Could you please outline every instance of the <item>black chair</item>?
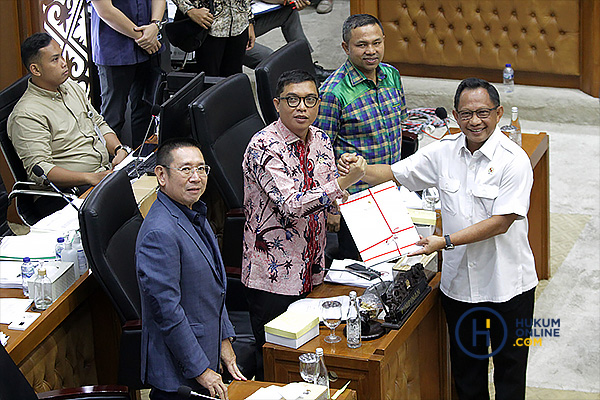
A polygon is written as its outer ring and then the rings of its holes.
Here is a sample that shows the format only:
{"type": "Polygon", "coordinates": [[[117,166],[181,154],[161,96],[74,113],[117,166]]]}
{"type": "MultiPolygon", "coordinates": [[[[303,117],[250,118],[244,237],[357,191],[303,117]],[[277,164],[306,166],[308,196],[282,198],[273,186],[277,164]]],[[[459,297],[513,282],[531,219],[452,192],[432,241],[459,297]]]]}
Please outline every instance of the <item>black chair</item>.
{"type": "Polygon", "coordinates": [[[28,181],[28,177],[21,160],[17,154],[9,137],[7,131],[7,120],[14,107],[25,91],[28,84],[29,74],[17,81],[7,88],[0,92],[0,146],[9,168],[15,183],[8,197],[9,203],[14,197],[17,212],[24,223],[31,226],[44,217],[64,207],[66,203],[58,193],[36,189],[35,183],[28,181]]]}
{"type": "Polygon", "coordinates": [[[211,177],[216,181],[218,189],[228,210],[225,220],[222,245],[222,256],[228,273],[240,276],[241,268],[244,217],[243,210],[243,201],[244,197],[242,163],[244,153],[248,143],[254,134],[264,128],[265,124],[257,110],[250,82],[246,75],[239,73],[223,80],[202,93],[190,106],[193,137],[201,143],[204,156],[211,167],[211,177]]]}
{"type": "Polygon", "coordinates": [[[141,304],[135,264],[135,243],[143,218],[138,208],[129,179],[124,170],[110,175],[101,181],[90,193],[82,205],[79,214],[82,242],[93,275],[114,305],[122,325],[118,374],[118,383],[126,385],[132,390],[144,388],[140,378],[141,352],[141,304]]]}
{"type": "Polygon", "coordinates": [[[36,394],[33,388],[26,379],[5,349],[4,346],[0,346],[0,370],[3,372],[0,380],[0,399],[5,400],[27,400],[50,399],[97,400],[101,399],[106,400],[130,400],[127,387],[114,385],[106,386],[87,386],[83,387],[57,390],[36,394]]]}
{"type": "Polygon", "coordinates": [[[0,236],[12,235],[12,232],[8,224],[7,217],[7,211],[9,204],[8,194],[5,188],[3,181],[0,176],[0,236]]]}
{"type": "Polygon", "coordinates": [[[290,70],[299,69],[307,71],[314,75],[315,69],[307,42],[302,40],[295,40],[278,49],[261,62],[256,68],[255,71],[257,90],[257,95],[263,117],[268,125],[278,119],[278,114],[273,103],[277,82],[282,73],[290,70]]]}

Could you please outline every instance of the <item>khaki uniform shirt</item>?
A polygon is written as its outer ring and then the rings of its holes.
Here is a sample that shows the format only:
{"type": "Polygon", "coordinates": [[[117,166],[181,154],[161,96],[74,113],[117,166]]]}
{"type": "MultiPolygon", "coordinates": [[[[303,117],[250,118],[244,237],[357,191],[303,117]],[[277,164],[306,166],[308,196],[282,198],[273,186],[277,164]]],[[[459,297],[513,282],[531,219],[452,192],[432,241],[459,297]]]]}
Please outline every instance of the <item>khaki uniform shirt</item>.
{"type": "Polygon", "coordinates": [[[82,88],[69,78],[54,92],[43,89],[30,82],[26,91],[14,108],[7,122],[8,134],[30,178],[37,183],[43,183],[43,179],[33,175],[32,170],[37,163],[47,175],[54,165],[77,172],[97,172],[112,168],[103,135],[114,132],[92,106],[82,88]]]}

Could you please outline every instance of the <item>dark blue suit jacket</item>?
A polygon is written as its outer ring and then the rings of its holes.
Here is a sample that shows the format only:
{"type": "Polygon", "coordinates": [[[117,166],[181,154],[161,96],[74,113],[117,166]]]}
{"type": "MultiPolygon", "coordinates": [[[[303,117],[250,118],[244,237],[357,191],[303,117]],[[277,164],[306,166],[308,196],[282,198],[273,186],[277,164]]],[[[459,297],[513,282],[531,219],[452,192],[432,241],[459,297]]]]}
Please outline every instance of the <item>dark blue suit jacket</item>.
{"type": "MultiPolygon", "coordinates": [[[[198,390],[201,386],[193,379],[209,368],[217,372],[220,358],[221,341],[236,335],[225,308],[226,276],[220,253],[216,254],[217,266],[212,261],[211,253],[184,212],[168,197],[159,190],[157,197],[142,225],[136,242],[136,263],[142,303],[142,361],[141,377],[144,382],[164,391],[177,391],[179,386],[186,385],[198,390]]],[[[207,221],[205,225],[211,241],[215,241],[214,235],[207,221]]]]}

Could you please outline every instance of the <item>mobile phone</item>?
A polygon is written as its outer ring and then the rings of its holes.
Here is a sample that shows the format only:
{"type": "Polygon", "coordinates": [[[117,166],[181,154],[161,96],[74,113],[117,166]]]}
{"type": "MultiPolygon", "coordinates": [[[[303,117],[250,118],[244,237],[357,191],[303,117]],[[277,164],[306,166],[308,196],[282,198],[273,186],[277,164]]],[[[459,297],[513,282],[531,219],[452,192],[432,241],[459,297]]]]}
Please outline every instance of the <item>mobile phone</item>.
{"type": "Polygon", "coordinates": [[[370,280],[376,279],[380,277],[381,273],[377,271],[370,269],[369,269],[364,266],[357,263],[354,263],[344,267],[349,270],[354,274],[359,276],[365,279],[370,280]]]}

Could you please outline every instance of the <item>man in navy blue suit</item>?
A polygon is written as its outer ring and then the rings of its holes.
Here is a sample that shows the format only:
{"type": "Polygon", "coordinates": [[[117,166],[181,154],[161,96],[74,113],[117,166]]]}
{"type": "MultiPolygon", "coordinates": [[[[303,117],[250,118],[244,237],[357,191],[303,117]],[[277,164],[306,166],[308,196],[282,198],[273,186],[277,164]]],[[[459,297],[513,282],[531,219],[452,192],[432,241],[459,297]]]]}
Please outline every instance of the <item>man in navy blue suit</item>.
{"type": "Polygon", "coordinates": [[[236,365],[236,357],[231,344],[236,336],[225,307],[226,275],[215,237],[206,218],[206,205],[199,199],[205,190],[210,167],[206,165],[198,144],[193,139],[174,139],[161,145],[157,152],[156,176],[160,187],[157,198],[141,226],[136,243],[136,261],[142,304],[142,380],[152,387],[150,398],[154,400],[179,398],[176,392],[180,386],[185,385],[198,392],[227,399],[227,390],[219,373],[220,360],[236,380],[246,380],[236,365]]]}

